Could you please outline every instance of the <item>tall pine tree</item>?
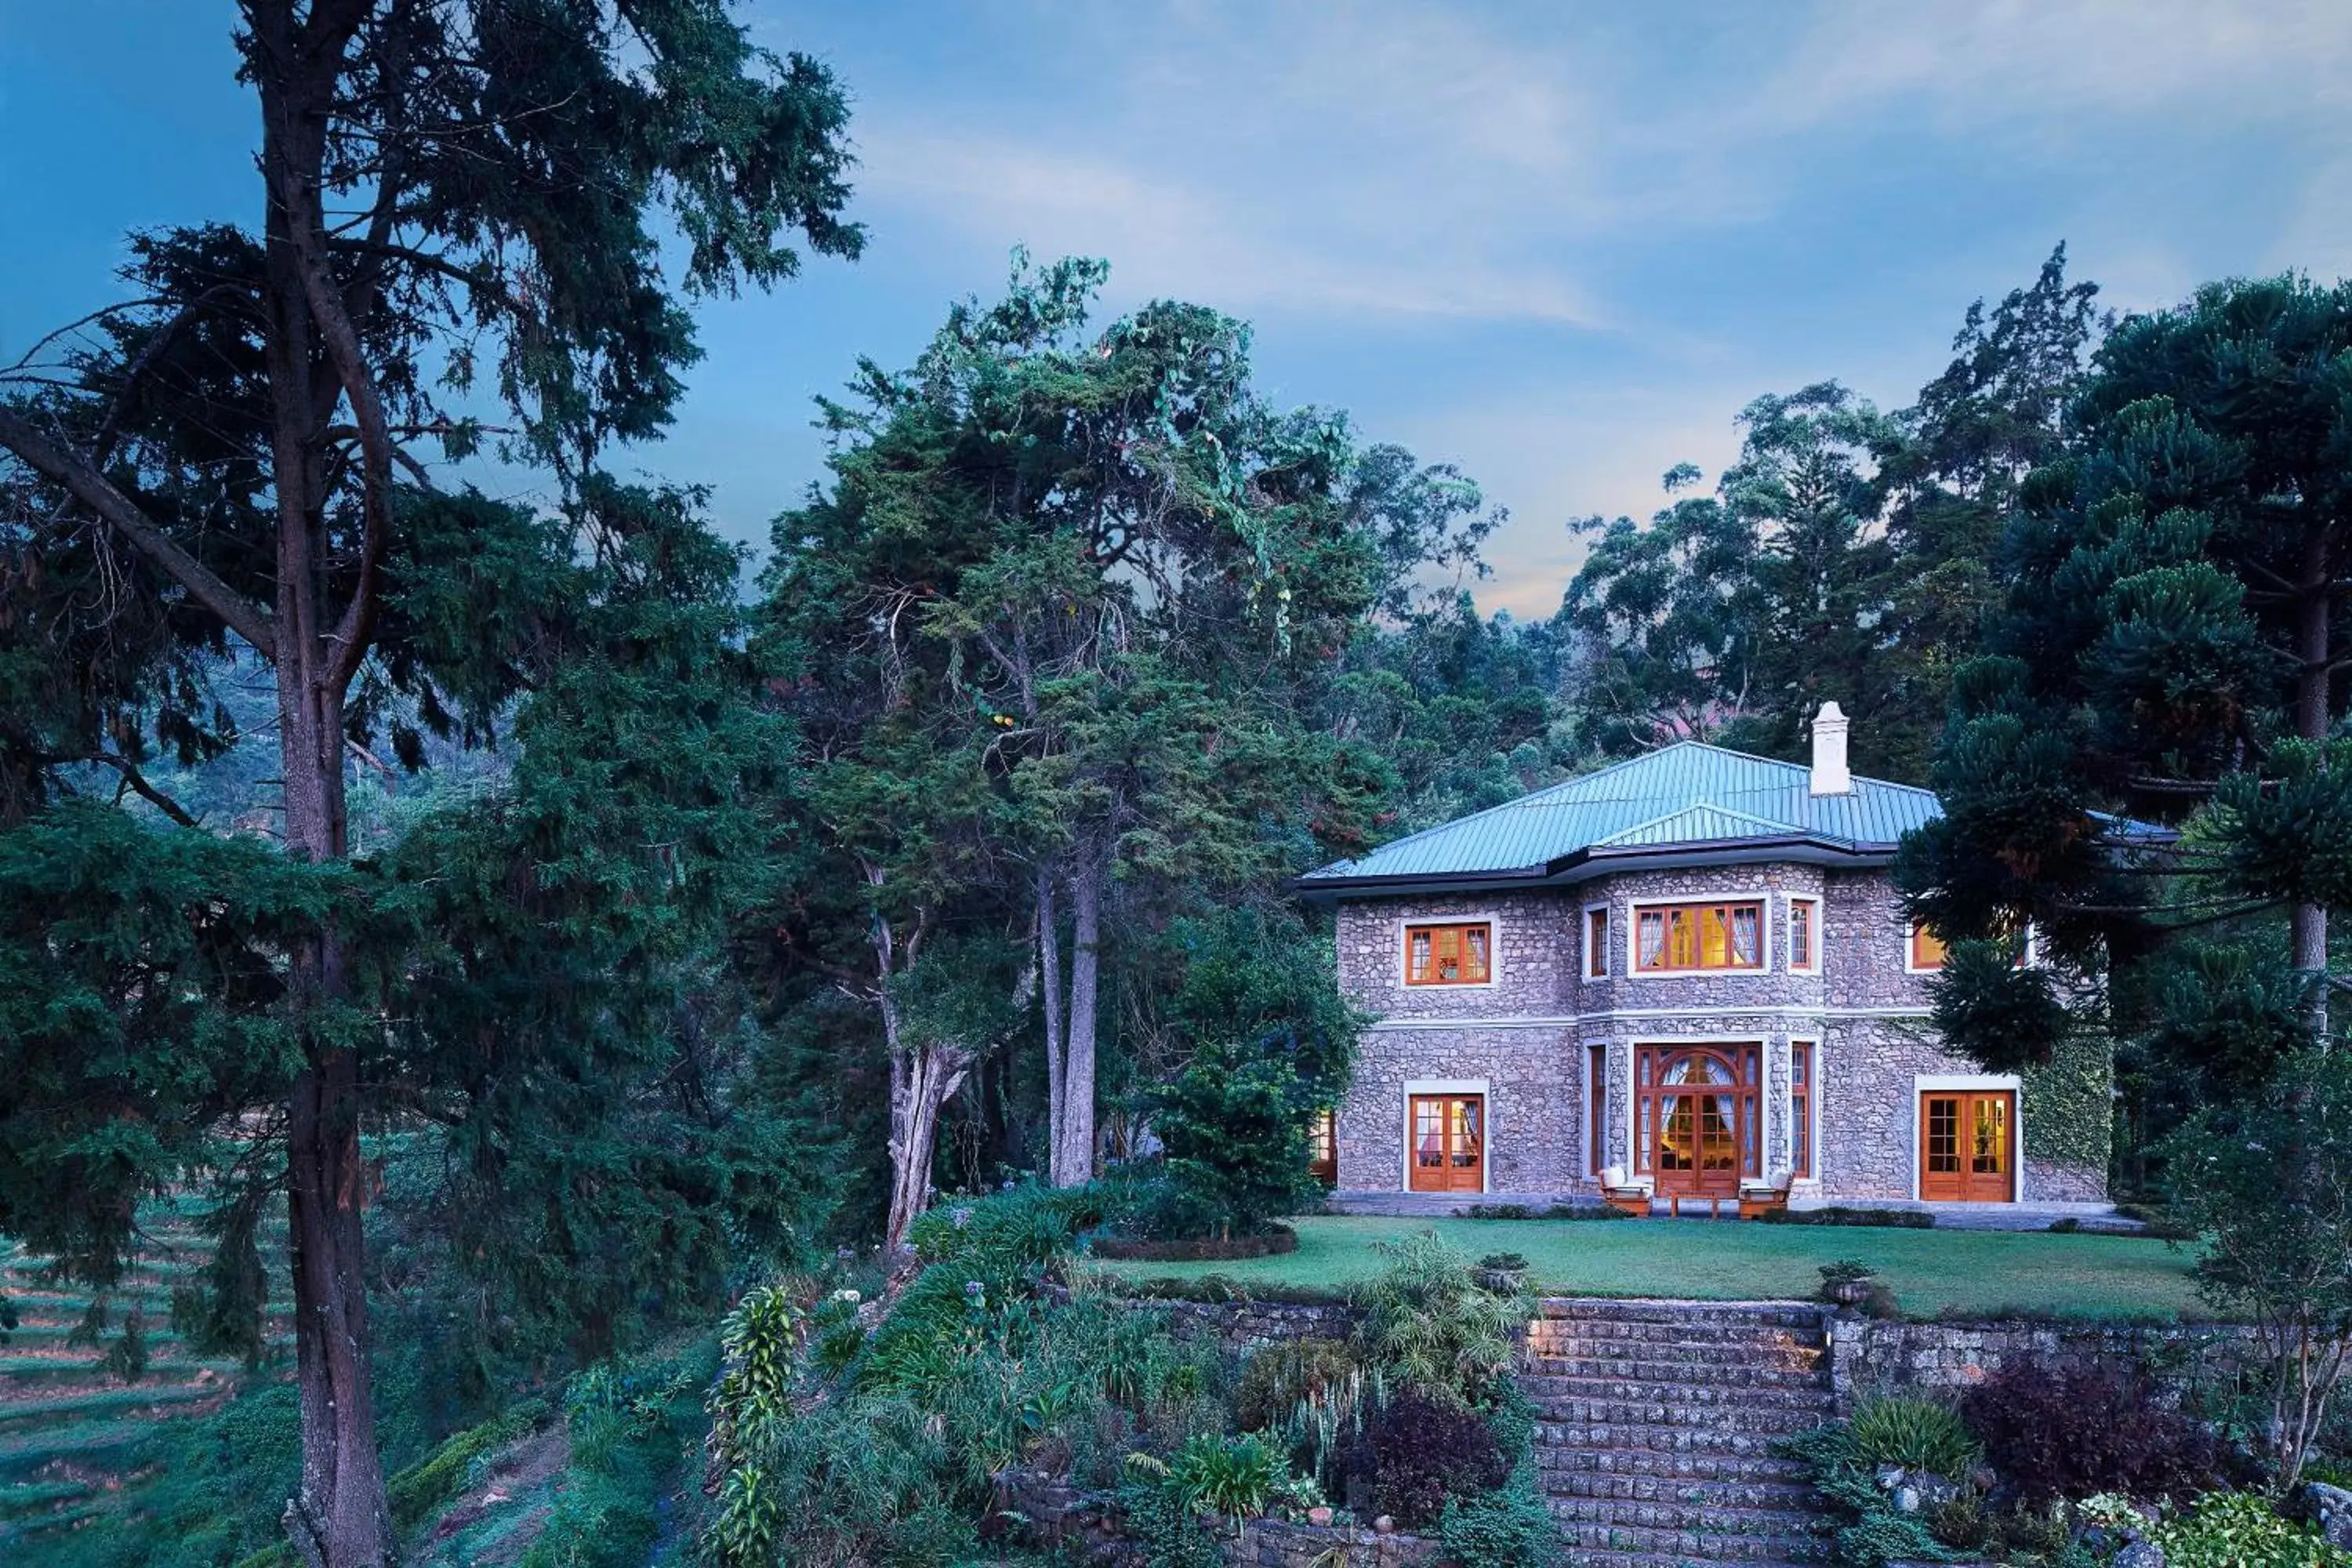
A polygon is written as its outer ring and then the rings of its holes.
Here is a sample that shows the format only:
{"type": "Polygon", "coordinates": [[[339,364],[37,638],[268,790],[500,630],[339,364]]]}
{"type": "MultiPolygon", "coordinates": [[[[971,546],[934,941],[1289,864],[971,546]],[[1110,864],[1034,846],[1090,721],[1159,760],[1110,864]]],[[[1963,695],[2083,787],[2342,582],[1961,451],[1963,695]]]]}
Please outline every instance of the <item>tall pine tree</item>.
{"type": "MultiPolygon", "coordinates": [[[[509,410],[513,457],[554,467],[585,535],[613,521],[590,477],[602,449],[659,432],[696,350],[660,254],[664,219],[682,236],[682,286],[718,290],[790,276],[796,234],[821,251],[855,252],[860,235],[841,222],[844,102],[823,67],[759,51],[717,0],[633,0],[556,7],[467,0],[245,0],[236,44],[260,110],[258,226],[167,229],[134,242],[133,294],[0,411],[7,472],[5,810],[24,823],[15,861],[34,910],[68,921],[77,888],[125,921],[84,966],[15,965],[0,1115],[81,1103],[119,1129],[27,1140],[0,1186],[0,1227],[33,1235],[102,1276],[130,1237],[132,1193],[220,1152],[203,1136],[221,1117],[248,1114],[278,1141],[291,1227],[304,1471],[289,1532],[308,1563],[373,1567],[390,1554],[369,1376],[360,1131],[401,1060],[410,974],[383,944],[382,907],[346,869],[345,749],[385,736],[408,762],[423,749],[407,718],[482,737],[534,668],[507,637],[516,607],[487,594],[436,595],[453,549],[484,584],[558,574],[576,543],[514,510],[431,488],[421,452],[467,453],[485,434],[471,416],[493,398],[509,410]],[[192,671],[234,642],[276,675],[280,856],[199,836],[152,849],[85,811],[46,816],[78,762],[95,762],[153,799],[140,761],[156,742],[194,755],[224,740],[192,671]],[[78,1007],[87,1032],[53,1026],[78,1007]]],[[[42,951],[38,924],[17,925],[26,953],[42,951]]]]}

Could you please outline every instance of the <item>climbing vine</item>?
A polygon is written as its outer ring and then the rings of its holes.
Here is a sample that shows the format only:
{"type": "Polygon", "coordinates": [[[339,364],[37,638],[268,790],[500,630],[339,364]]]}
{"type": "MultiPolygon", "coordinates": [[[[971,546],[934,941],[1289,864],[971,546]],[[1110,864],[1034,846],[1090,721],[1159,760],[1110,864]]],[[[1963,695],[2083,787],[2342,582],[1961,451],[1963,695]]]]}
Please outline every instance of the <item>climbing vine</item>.
{"type": "Polygon", "coordinates": [[[2057,1046],[2049,1063],[2026,1069],[2021,1076],[2021,1114],[2026,1153],[2031,1157],[2060,1163],[2105,1169],[2109,1161],[2113,1134],[2113,1055],[2111,1043],[2103,1036],[2072,1035],[2057,1046]]]}

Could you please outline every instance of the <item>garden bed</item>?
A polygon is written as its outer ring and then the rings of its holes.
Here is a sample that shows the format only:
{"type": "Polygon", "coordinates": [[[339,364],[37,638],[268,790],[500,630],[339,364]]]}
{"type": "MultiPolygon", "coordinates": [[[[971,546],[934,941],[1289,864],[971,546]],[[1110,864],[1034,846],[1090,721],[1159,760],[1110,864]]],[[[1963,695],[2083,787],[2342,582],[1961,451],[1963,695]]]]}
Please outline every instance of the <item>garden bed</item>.
{"type": "Polygon", "coordinates": [[[1101,1237],[1091,1245],[1093,1256],[1106,1260],[1141,1262],[1182,1262],[1233,1261],[1269,1258],[1297,1252],[1299,1243],[1297,1232],[1287,1226],[1276,1226],[1263,1234],[1229,1237],[1202,1237],[1160,1240],[1101,1237]]]}

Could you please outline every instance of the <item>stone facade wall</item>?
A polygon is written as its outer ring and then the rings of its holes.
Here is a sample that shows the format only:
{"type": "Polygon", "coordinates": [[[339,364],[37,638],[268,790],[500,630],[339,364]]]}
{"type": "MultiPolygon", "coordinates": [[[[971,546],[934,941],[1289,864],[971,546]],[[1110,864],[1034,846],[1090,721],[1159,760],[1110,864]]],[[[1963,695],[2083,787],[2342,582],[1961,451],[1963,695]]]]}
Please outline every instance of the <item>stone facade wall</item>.
{"type": "Polygon", "coordinates": [[[1856,1400],[1874,1394],[1904,1391],[1954,1394],[1973,1386],[2010,1364],[2021,1362],[2050,1368],[2144,1371],[2176,1389],[2201,1380],[2231,1382],[2261,1360],[2252,1329],[2242,1325],[2102,1325],[2000,1321],[1968,1322],[1905,1322],[1840,1315],[1833,1323],[1830,1344],[1832,1384],[1841,1414],[1849,1414],[1856,1400]]]}
{"type": "MultiPolygon", "coordinates": [[[[1792,1040],[1817,1043],[1814,1176],[1796,1188],[1800,1198],[1907,1200],[1916,1195],[1918,1077],[1982,1077],[1971,1064],[1945,1051],[1927,1027],[1926,977],[1906,972],[1909,928],[1885,871],[1833,871],[1792,861],[1628,872],[1546,891],[1343,900],[1336,919],[1343,990],[1381,1021],[1362,1038],[1354,1084],[1337,1118],[1339,1188],[1391,1192],[1404,1185],[1409,1083],[1484,1083],[1488,1099],[1486,1192],[1558,1197],[1595,1191],[1597,1169],[1633,1166],[1631,1083],[1637,1045],[1760,1042],[1765,1071],[1761,1173],[1774,1179],[1792,1169],[1794,1140],[1789,1090],[1792,1040]],[[1631,974],[1634,911],[1641,904],[1754,896],[1766,900],[1766,964],[1762,971],[1660,976],[1631,974]],[[1405,987],[1402,931],[1409,922],[1483,918],[1495,921],[1498,965],[1493,984],[1473,987],[1405,987]],[[1789,909],[1791,899],[1819,899],[1819,951],[1811,973],[1789,968],[1789,909]],[[1601,1150],[1591,1151],[1587,1083],[1592,1047],[1601,1047],[1606,1082],[1601,1150]],[[1606,974],[1591,976],[1587,912],[1597,905],[1610,912],[1606,974]]],[[[2022,1199],[2093,1202],[2105,1197],[2105,1169],[2032,1157],[2032,1094],[2021,1095],[2022,1199]]]]}
{"type": "Polygon", "coordinates": [[[1342,990],[1360,1005],[1384,1018],[1452,1020],[1557,1015],[1565,1007],[1573,933],[1563,927],[1570,909],[1557,894],[1515,892],[1486,895],[1443,895],[1343,901],[1337,910],[1336,937],[1342,990]],[[1483,920],[1493,921],[1496,955],[1493,982],[1485,984],[1407,986],[1404,983],[1404,926],[1412,923],[1483,920]]]}
{"type": "MultiPolygon", "coordinates": [[[[1567,1193],[1580,1178],[1582,1094],[1568,1062],[1571,1030],[1564,1026],[1423,1026],[1369,1030],[1360,1040],[1350,1092],[1336,1116],[1339,1187],[1345,1190],[1393,1190],[1404,1185],[1409,1083],[1478,1081],[1486,1086],[1487,1127],[1486,1189],[1512,1193],[1567,1193]]],[[[1479,1194],[1464,1193],[1463,1202],[1476,1202],[1479,1194]]]]}

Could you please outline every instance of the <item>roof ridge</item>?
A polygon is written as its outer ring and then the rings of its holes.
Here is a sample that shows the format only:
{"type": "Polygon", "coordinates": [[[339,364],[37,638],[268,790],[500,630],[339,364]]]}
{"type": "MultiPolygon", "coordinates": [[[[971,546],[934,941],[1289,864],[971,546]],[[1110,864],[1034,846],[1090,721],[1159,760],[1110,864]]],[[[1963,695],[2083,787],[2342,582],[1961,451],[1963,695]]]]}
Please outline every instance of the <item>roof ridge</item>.
{"type": "MultiPolygon", "coordinates": [[[[1705,741],[1686,740],[1675,744],[1694,746],[1730,757],[1787,769],[1810,775],[1811,768],[1805,764],[1739,751],[1705,741]]],[[[1932,788],[1856,773],[1850,776],[1854,784],[1869,784],[1882,788],[1927,795],[1940,799],[1932,788]]]]}
{"type": "MultiPolygon", "coordinates": [[[[1375,847],[1360,856],[1349,858],[1333,865],[1350,865],[1366,858],[1506,810],[1519,808],[1552,794],[1649,760],[1681,746],[1698,745],[1703,743],[1684,740],[1604,765],[1589,773],[1574,775],[1507,801],[1436,824],[1375,847]]],[[[1328,866],[1306,874],[1311,877],[1329,869],[1328,866]]]]}
{"type": "Polygon", "coordinates": [[[1691,801],[1650,819],[1631,825],[1593,841],[1595,847],[1617,844],[1682,817],[1700,812],[1712,812],[1721,816],[1787,833],[1807,834],[1812,831],[1801,825],[1743,811],[1703,799],[1691,801]]]}

